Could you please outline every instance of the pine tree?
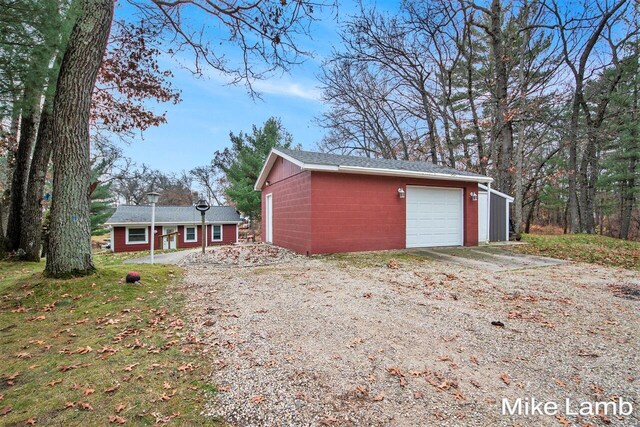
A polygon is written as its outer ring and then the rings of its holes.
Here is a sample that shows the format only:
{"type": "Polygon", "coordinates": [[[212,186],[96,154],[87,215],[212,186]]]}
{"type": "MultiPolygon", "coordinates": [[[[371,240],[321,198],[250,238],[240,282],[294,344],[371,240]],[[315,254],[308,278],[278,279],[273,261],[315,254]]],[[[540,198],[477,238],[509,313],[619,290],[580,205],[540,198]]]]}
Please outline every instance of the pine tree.
{"type": "Polygon", "coordinates": [[[263,165],[271,149],[275,147],[290,148],[292,144],[292,137],[283,127],[281,121],[276,118],[269,118],[264,124],[262,128],[254,127],[251,135],[240,132],[238,135],[230,134],[232,148],[216,153],[213,163],[225,173],[227,182],[226,195],[232,200],[239,211],[248,216],[250,220],[259,219],[261,210],[261,195],[253,188],[263,165]]]}

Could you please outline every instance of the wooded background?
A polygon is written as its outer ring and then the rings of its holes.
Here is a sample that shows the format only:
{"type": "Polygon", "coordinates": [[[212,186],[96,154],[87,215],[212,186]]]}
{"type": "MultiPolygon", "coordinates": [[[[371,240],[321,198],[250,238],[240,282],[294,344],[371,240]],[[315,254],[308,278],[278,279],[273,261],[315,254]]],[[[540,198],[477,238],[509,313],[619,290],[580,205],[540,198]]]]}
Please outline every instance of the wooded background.
{"type": "Polygon", "coordinates": [[[640,123],[638,119],[639,57],[638,22],[639,2],[622,0],[570,1],[550,0],[433,1],[404,1],[398,14],[390,15],[362,3],[359,12],[342,27],[343,44],[325,64],[321,80],[329,109],[319,120],[329,133],[320,146],[326,151],[411,160],[424,160],[494,176],[494,187],[515,197],[513,223],[516,232],[528,231],[533,223],[558,225],[568,232],[600,233],[625,238],[640,238],[640,213],[636,203],[639,191],[640,123]]]}

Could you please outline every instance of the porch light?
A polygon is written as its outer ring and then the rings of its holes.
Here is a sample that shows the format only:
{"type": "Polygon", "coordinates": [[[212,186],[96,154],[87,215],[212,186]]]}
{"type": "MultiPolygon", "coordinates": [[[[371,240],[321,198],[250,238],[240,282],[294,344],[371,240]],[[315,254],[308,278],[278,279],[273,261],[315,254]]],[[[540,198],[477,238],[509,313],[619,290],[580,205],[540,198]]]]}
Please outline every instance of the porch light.
{"type": "Polygon", "coordinates": [[[476,192],[471,192],[470,195],[472,201],[476,201],[478,200],[478,196],[476,192]]]}
{"type": "Polygon", "coordinates": [[[398,195],[400,199],[404,199],[405,197],[405,192],[403,188],[401,187],[396,191],[398,191],[398,195]]]}

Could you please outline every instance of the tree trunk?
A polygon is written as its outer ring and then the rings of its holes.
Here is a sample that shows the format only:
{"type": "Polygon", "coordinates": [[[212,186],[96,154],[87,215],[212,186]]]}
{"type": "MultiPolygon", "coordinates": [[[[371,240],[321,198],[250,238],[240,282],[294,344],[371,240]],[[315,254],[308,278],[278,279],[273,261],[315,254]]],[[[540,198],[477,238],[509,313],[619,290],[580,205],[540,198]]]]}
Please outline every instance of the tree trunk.
{"type": "Polygon", "coordinates": [[[500,191],[509,194],[512,189],[512,161],[513,139],[513,130],[509,112],[508,85],[508,76],[507,65],[508,59],[504,47],[504,36],[502,30],[502,17],[501,0],[492,0],[491,7],[491,41],[493,57],[495,64],[495,82],[496,86],[495,93],[496,116],[497,138],[496,143],[500,144],[501,152],[500,161],[498,165],[500,191]]]}
{"type": "MultiPolygon", "coordinates": [[[[530,30],[528,29],[523,32],[523,38],[519,54],[519,73],[520,95],[519,110],[520,118],[518,130],[518,141],[515,150],[515,182],[514,205],[514,231],[517,238],[520,234],[523,217],[523,153],[525,145],[526,129],[525,121],[527,105],[526,97],[528,92],[527,77],[525,71],[525,60],[528,50],[530,35],[530,30]]],[[[527,0],[523,4],[523,21],[522,26],[529,26],[529,6],[527,0]]]]}
{"type": "Polygon", "coordinates": [[[51,142],[52,134],[51,105],[50,101],[46,100],[41,115],[37,138],[30,169],[25,201],[23,209],[23,221],[19,247],[25,252],[23,259],[36,262],[40,261],[42,242],[42,230],[43,216],[42,205],[45,182],[52,149],[51,142]]]}
{"type": "Polygon", "coordinates": [[[90,149],[88,129],[92,94],[98,72],[105,50],[113,17],[114,0],[82,0],[81,10],[70,36],[67,49],[62,60],[53,107],[52,122],[52,135],[54,176],[48,252],[45,273],[50,276],[63,277],[89,274],[95,270],[92,259],[90,238],[91,234],[89,189],[90,183],[90,149]]]}
{"type": "MultiPolygon", "coordinates": [[[[7,176],[12,176],[13,165],[15,162],[15,149],[11,147],[16,147],[19,134],[20,112],[19,103],[14,98],[12,110],[8,141],[9,150],[6,156],[7,176]]],[[[6,238],[7,224],[8,216],[11,204],[10,198],[11,200],[10,188],[6,188],[0,195],[0,256],[10,247],[6,238]]]]}
{"type": "Polygon", "coordinates": [[[40,93],[36,94],[34,88],[27,88],[23,97],[24,105],[22,116],[20,123],[20,135],[15,160],[15,164],[11,184],[11,195],[7,226],[7,237],[8,249],[12,251],[17,250],[20,245],[20,239],[22,220],[22,211],[25,198],[26,186],[29,172],[30,160],[36,136],[38,121],[40,98],[40,93]]]}
{"type": "MultiPolygon", "coordinates": [[[[577,174],[578,170],[577,153],[577,131],[579,118],[580,104],[578,97],[578,93],[576,93],[573,100],[571,121],[570,122],[568,136],[569,153],[568,166],[568,219],[567,228],[569,233],[578,233],[580,230],[580,219],[578,202],[577,185],[577,174]]],[[[575,92],[578,92],[577,87],[575,92]]]]}

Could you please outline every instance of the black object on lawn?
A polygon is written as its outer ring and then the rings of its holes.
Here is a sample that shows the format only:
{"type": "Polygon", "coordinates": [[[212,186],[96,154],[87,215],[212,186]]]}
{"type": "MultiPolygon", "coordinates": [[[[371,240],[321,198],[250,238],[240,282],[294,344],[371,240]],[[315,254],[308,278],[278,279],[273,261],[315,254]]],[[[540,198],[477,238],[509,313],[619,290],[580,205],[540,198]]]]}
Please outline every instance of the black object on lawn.
{"type": "Polygon", "coordinates": [[[140,281],[140,274],[137,272],[129,272],[126,276],[126,283],[135,283],[139,281],[140,281]]]}

